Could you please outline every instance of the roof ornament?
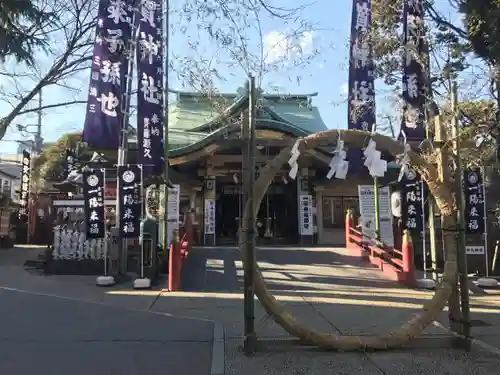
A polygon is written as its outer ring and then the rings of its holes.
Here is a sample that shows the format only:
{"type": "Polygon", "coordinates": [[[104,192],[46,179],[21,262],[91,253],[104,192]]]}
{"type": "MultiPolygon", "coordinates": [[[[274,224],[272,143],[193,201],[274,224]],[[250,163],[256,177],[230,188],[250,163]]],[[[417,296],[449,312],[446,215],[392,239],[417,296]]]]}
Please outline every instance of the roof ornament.
{"type": "Polygon", "coordinates": [[[346,179],[347,174],[349,166],[349,162],[346,159],[347,154],[344,148],[344,142],[341,138],[341,134],[339,130],[338,135],[337,144],[335,149],[333,152],[334,156],[333,156],[329,165],[330,169],[326,177],[330,180],[334,175],[338,179],[346,179]]]}
{"type": "Polygon", "coordinates": [[[297,162],[300,155],[300,146],[303,141],[303,139],[302,138],[298,138],[292,148],[290,153],[291,155],[290,159],[289,159],[288,163],[291,168],[289,172],[289,176],[291,179],[295,180],[298,170],[298,164],[297,162]]]}

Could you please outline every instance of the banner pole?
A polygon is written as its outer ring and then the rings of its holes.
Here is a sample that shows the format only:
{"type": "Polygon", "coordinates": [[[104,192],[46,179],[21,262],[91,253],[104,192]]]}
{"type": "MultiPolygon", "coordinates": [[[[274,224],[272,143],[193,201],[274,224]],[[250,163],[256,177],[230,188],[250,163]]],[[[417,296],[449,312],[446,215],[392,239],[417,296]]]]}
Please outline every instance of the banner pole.
{"type": "MultiPolygon", "coordinates": [[[[130,110],[135,62],[135,43],[137,39],[139,31],[135,21],[138,13],[134,11],[132,19],[132,40],[130,44],[129,55],[129,62],[125,101],[125,105],[123,109],[123,121],[121,131],[121,139],[118,151],[117,166],[122,166],[126,164],[127,157],[128,137],[128,124],[130,116],[130,110]]],[[[127,273],[127,262],[128,252],[123,239],[120,238],[119,224],[121,212],[119,200],[122,198],[119,196],[120,188],[120,179],[117,173],[117,189],[116,206],[115,210],[116,214],[115,225],[118,229],[119,257],[119,273],[124,277],[127,273]]]]}
{"type": "Polygon", "coordinates": [[[104,221],[104,247],[103,251],[104,253],[104,276],[106,277],[108,276],[108,272],[107,268],[108,268],[107,256],[108,248],[108,244],[106,218],[105,219],[106,213],[106,208],[105,204],[106,200],[106,169],[104,168],[102,169],[103,175],[103,185],[104,189],[103,193],[104,215],[103,221],[104,221]]]}
{"type": "Polygon", "coordinates": [[[487,279],[490,275],[489,268],[490,266],[489,261],[489,257],[488,236],[487,213],[486,193],[485,184],[485,174],[484,167],[480,167],[480,171],[482,178],[481,180],[482,182],[483,208],[484,212],[483,214],[484,226],[484,242],[485,264],[485,275],[487,279]]]}
{"type": "Polygon", "coordinates": [[[164,96],[163,100],[164,106],[164,166],[163,173],[164,185],[162,186],[163,194],[163,218],[161,240],[163,251],[167,251],[169,247],[168,238],[168,207],[169,185],[169,103],[169,79],[168,75],[169,69],[169,0],[165,0],[164,3],[163,16],[165,39],[163,50],[163,57],[164,61],[163,74],[164,96]]]}
{"type": "Polygon", "coordinates": [[[140,229],[140,234],[139,232],[140,240],[140,247],[141,265],[140,276],[142,280],[144,277],[144,206],[145,208],[144,199],[144,193],[143,178],[144,174],[143,169],[143,165],[140,165],[140,193],[141,207],[141,211],[140,218],[141,216],[140,229]]]}
{"type": "Polygon", "coordinates": [[[421,179],[420,183],[421,185],[420,198],[421,198],[422,220],[422,243],[423,259],[423,263],[424,279],[427,279],[427,256],[426,251],[427,247],[426,245],[426,241],[425,208],[424,187],[424,182],[422,178],[421,179]]]}

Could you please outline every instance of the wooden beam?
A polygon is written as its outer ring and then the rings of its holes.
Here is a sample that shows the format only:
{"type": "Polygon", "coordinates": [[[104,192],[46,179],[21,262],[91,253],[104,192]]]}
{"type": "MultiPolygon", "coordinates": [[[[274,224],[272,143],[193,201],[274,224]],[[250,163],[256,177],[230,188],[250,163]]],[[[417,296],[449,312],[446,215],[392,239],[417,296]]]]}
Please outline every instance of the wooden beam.
{"type": "Polygon", "coordinates": [[[328,165],[330,163],[331,159],[331,157],[329,157],[318,151],[314,149],[308,149],[307,152],[309,154],[316,159],[328,165]]]}
{"type": "MultiPolygon", "coordinates": [[[[242,156],[240,155],[234,154],[236,155],[229,155],[217,154],[212,156],[208,159],[208,163],[209,163],[215,166],[223,165],[226,163],[241,163],[242,161],[242,156]]],[[[266,162],[272,159],[272,157],[270,157],[266,156],[261,153],[258,155],[256,155],[256,161],[259,162],[266,162]]]]}

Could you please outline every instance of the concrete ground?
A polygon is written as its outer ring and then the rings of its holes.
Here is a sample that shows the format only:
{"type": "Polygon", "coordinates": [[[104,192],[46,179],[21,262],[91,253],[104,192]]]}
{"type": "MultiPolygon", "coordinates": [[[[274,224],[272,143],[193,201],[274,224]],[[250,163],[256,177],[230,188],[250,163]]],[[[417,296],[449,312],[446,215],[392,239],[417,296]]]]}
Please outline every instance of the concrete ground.
{"type": "Polygon", "coordinates": [[[107,290],[95,287],[95,277],[55,276],[44,276],[38,273],[24,271],[20,260],[28,254],[22,248],[9,251],[0,251],[0,374],[17,375],[56,375],[60,374],[93,375],[181,374],[210,375],[214,322],[152,313],[151,309],[161,291],[151,292],[143,296],[114,296],[106,294],[107,290]]]}
{"type": "MultiPolygon", "coordinates": [[[[449,347],[447,331],[431,326],[412,348],[384,353],[326,353],[291,345],[288,334],[275,324],[256,302],[256,328],[258,337],[267,345],[252,358],[245,357],[241,351],[243,326],[242,267],[238,250],[233,248],[194,248],[184,269],[183,292],[173,293],[158,291],[136,292],[125,286],[103,289],[95,287],[94,277],[60,276],[45,276],[20,269],[27,252],[0,252],[0,333],[2,350],[0,356],[0,373],[29,374],[41,365],[31,367],[21,359],[27,355],[18,349],[26,346],[40,363],[53,363],[53,357],[63,358],[62,374],[77,363],[75,372],[101,374],[135,374],[141,371],[189,374],[235,375],[296,374],[310,375],[359,373],[364,374],[496,374],[500,365],[500,358],[491,347],[500,347],[500,299],[495,296],[472,296],[473,317],[482,327],[473,327],[473,333],[490,346],[475,346],[469,354],[449,347]]],[[[263,248],[258,251],[259,264],[270,289],[281,302],[302,322],[311,328],[335,334],[378,334],[406,322],[432,294],[424,291],[412,291],[380,278],[380,272],[349,256],[342,248],[263,248]]],[[[440,322],[447,325],[445,312],[440,322]]]]}

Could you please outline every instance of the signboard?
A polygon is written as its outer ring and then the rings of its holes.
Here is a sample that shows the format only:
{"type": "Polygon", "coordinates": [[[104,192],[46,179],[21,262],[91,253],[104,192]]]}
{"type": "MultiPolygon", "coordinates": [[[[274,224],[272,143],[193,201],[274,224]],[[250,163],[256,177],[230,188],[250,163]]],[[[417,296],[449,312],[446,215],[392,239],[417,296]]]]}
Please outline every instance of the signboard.
{"type": "Polygon", "coordinates": [[[485,253],[485,247],[483,246],[466,246],[466,255],[484,255],[485,253]]]}
{"type": "Polygon", "coordinates": [[[312,195],[303,195],[301,194],[299,198],[300,227],[299,229],[301,235],[313,235],[314,231],[313,224],[313,212],[312,195]]]}
{"type": "MultiPolygon", "coordinates": [[[[375,202],[374,185],[359,185],[358,188],[362,231],[364,235],[370,238],[375,238],[375,216],[375,202]]],[[[379,208],[380,240],[384,243],[390,246],[394,245],[393,229],[392,224],[392,214],[390,200],[390,191],[389,187],[379,188],[379,208]]]]}
{"type": "MultiPolygon", "coordinates": [[[[380,218],[380,237],[381,241],[387,245],[392,246],[394,245],[393,237],[393,233],[392,220],[388,218],[380,218]]],[[[368,238],[375,238],[375,228],[376,230],[375,216],[361,216],[361,225],[363,234],[368,238]]]]}
{"type": "Polygon", "coordinates": [[[167,209],[168,220],[168,224],[172,229],[177,230],[179,229],[179,217],[180,195],[180,185],[173,185],[173,187],[169,189],[167,209]]]}
{"type": "Polygon", "coordinates": [[[211,199],[205,199],[204,204],[204,234],[207,235],[215,234],[215,226],[216,222],[215,217],[215,200],[211,199]]]}
{"type": "MultiPolygon", "coordinates": [[[[361,216],[375,216],[375,205],[374,186],[370,185],[359,185],[358,188],[360,211],[361,216]]],[[[379,210],[380,218],[392,218],[392,214],[390,200],[390,192],[389,187],[383,187],[379,189],[379,210]]]]}

